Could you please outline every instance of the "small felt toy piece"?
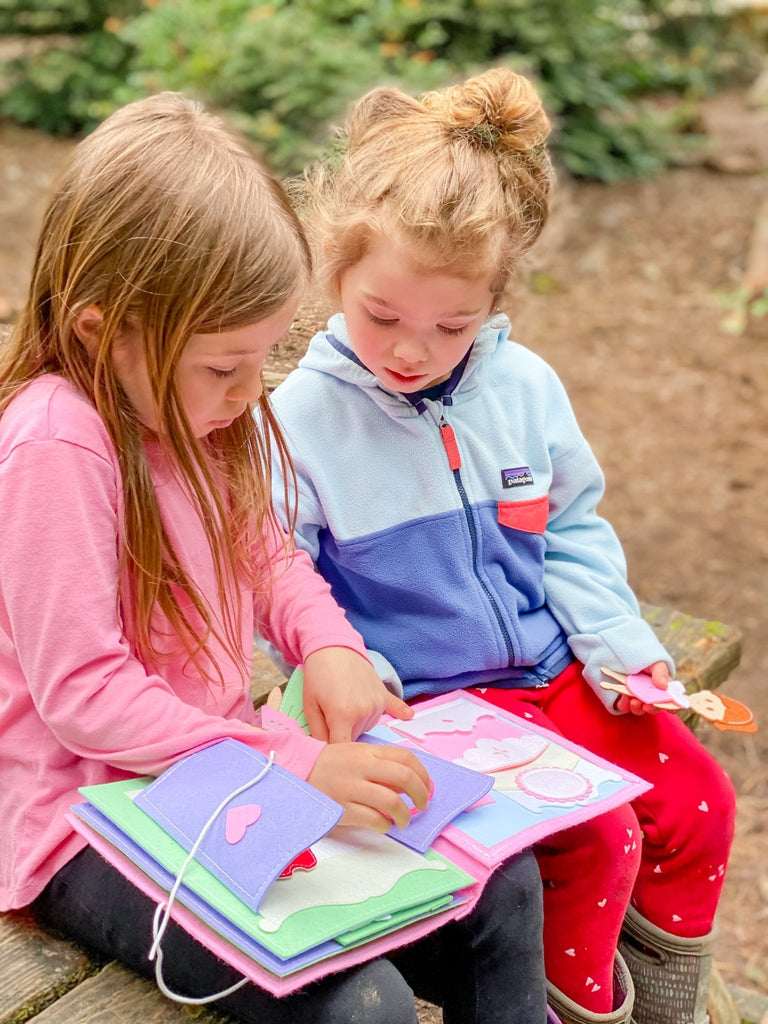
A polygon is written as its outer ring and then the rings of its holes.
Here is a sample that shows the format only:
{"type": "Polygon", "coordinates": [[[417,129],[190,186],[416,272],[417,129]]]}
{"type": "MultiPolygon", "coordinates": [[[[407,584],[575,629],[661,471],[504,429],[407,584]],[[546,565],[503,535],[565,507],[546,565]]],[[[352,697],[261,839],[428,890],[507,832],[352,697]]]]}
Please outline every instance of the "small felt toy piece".
{"type": "Polygon", "coordinates": [[[671,679],[666,690],[662,690],[654,685],[650,676],[645,673],[624,674],[602,667],[601,672],[614,682],[601,681],[601,687],[622,694],[636,697],[644,702],[666,710],[688,709],[715,725],[721,731],[727,730],[753,732],[757,729],[751,709],[734,699],[713,691],[703,690],[686,695],[682,682],[671,679]]]}
{"type": "Polygon", "coordinates": [[[686,694],[683,684],[678,680],[670,680],[666,690],[661,690],[655,686],[650,676],[645,673],[635,673],[627,675],[626,684],[631,693],[646,703],[655,704],[661,698],[663,702],[673,703],[679,707],[686,709],[690,707],[690,702],[686,694]]]}
{"type": "Polygon", "coordinates": [[[281,709],[282,694],[279,687],[274,687],[270,692],[266,701],[259,710],[261,728],[267,730],[280,731],[284,730],[293,733],[304,734],[304,730],[299,722],[281,709]]]}
{"type": "Polygon", "coordinates": [[[757,727],[751,710],[742,703],[730,697],[711,691],[702,690],[689,695],[691,709],[711,723],[718,729],[722,731],[729,730],[747,732],[755,732],[757,727]]]}

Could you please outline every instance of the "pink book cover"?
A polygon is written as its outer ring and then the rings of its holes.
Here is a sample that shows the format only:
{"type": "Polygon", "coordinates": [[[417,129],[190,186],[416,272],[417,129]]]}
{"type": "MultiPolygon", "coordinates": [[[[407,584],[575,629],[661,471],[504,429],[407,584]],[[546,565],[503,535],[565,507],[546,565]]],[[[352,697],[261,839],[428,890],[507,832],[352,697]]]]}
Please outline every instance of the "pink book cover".
{"type": "Polygon", "coordinates": [[[386,716],[372,732],[375,737],[425,750],[454,764],[492,776],[494,786],[482,800],[447,824],[432,847],[481,880],[480,866],[492,871],[504,859],[552,834],[637,798],[652,786],[648,782],[527,719],[510,714],[465,691],[438,696],[417,705],[415,717],[406,723],[386,716]]]}

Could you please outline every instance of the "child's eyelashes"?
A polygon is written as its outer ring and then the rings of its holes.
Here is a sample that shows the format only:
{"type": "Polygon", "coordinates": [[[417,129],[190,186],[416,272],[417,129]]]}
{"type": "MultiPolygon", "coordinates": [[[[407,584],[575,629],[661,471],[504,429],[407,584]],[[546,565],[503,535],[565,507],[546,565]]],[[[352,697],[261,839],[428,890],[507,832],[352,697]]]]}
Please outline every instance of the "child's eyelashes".
{"type": "Polygon", "coordinates": [[[233,377],[236,372],[236,368],[226,370],[214,367],[208,367],[209,372],[216,377],[221,379],[233,377]]]}
{"type": "Polygon", "coordinates": [[[398,323],[398,320],[394,318],[385,318],[379,317],[368,311],[367,316],[371,322],[379,326],[393,326],[398,323]]]}
{"type": "MultiPolygon", "coordinates": [[[[386,327],[392,327],[397,325],[400,321],[396,318],[386,318],[378,316],[366,310],[368,319],[377,326],[386,327]]],[[[462,334],[466,329],[466,324],[459,327],[450,327],[438,324],[436,326],[438,331],[449,336],[457,336],[462,334]]]]}

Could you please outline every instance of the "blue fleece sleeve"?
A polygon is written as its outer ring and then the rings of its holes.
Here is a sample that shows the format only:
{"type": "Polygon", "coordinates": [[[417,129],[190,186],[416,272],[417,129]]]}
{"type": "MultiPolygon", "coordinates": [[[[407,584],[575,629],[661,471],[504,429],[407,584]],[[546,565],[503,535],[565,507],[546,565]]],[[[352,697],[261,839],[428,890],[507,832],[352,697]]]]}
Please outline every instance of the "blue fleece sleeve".
{"type": "Polygon", "coordinates": [[[597,513],[597,506],[604,493],[604,477],[595,457],[579,429],[565,393],[558,380],[548,401],[557,421],[556,440],[551,447],[553,477],[550,492],[550,514],[546,532],[545,589],[548,605],[568,636],[572,652],[585,667],[585,676],[606,708],[613,709],[615,694],[600,688],[602,665],[624,672],[638,671],[657,661],[666,661],[672,673],[675,666],[649,624],[641,617],[637,600],[627,581],[625,556],[612,526],[597,513]]]}

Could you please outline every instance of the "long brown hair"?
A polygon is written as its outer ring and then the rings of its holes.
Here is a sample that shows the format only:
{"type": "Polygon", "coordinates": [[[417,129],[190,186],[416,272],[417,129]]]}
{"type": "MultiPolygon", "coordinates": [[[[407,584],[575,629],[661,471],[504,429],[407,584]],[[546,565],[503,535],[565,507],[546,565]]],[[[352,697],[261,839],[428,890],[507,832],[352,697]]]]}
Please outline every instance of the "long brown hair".
{"type": "Polygon", "coordinates": [[[227,428],[198,441],[191,432],[175,384],[180,354],[192,333],[213,333],[256,323],[278,311],[309,280],[310,254],[302,229],[278,181],[220,120],[180,94],[162,93],[121,108],[76,147],[49,202],[39,238],[27,302],[11,336],[0,353],[0,415],[20,388],[44,373],[56,373],[76,385],[93,402],[115,443],[125,496],[121,596],[137,652],[145,661],[161,657],[151,625],[154,609],[161,609],[205,679],[222,679],[220,668],[210,659],[209,644],[214,635],[245,673],[248,660],[241,648],[239,586],[268,587],[268,579],[252,579],[252,545],[263,545],[264,527],[272,521],[270,467],[273,447],[290,477],[288,454],[266,397],[260,398],[261,431],[248,410],[227,428]],[[161,517],[144,450],[144,431],[119,382],[112,349],[120,334],[136,327],[148,369],[160,439],[174,458],[207,531],[224,609],[224,622],[216,623],[174,550],[161,517]],[[89,356],[76,333],[76,319],[88,306],[97,306],[103,317],[97,352],[89,356]]]}
{"type": "Polygon", "coordinates": [[[414,98],[398,90],[385,87],[372,90],[353,106],[339,139],[341,153],[310,167],[304,177],[290,184],[296,206],[302,209],[314,242],[320,280],[337,299],[340,275],[364,256],[373,236],[397,236],[436,260],[435,267],[466,277],[490,272],[494,277],[492,289],[497,296],[505,291],[518,260],[536,240],[546,221],[553,174],[546,144],[551,125],[532,82],[508,68],[497,67],[445,89],[414,98]]]}

